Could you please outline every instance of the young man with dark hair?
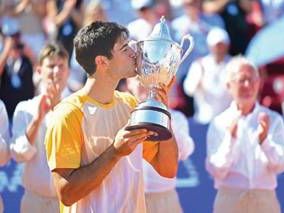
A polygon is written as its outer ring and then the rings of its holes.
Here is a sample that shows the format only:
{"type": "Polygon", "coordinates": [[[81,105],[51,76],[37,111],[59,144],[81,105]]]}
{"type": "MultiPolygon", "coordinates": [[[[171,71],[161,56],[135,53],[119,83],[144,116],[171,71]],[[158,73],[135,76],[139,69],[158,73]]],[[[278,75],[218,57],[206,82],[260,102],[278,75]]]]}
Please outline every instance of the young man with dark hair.
{"type": "Polygon", "coordinates": [[[51,120],[52,109],[61,99],[62,92],[66,85],[69,70],[68,65],[68,55],[67,51],[57,44],[48,44],[41,51],[39,59],[39,65],[37,68],[41,79],[40,86],[41,86],[40,95],[29,100],[20,102],[16,107],[13,119],[13,125],[12,129],[13,135],[12,143],[10,147],[12,157],[18,162],[24,162],[24,169],[22,179],[23,186],[25,189],[25,193],[22,199],[21,206],[21,212],[39,212],[43,211],[52,213],[59,212],[59,204],[55,189],[52,181],[51,174],[47,164],[44,142],[45,134],[47,127],[51,120]]]}
{"type": "MultiPolygon", "coordinates": [[[[115,90],[119,81],[123,78],[135,76],[136,62],[136,54],[128,44],[128,32],[124,27],[110,22],[95,22],[80,30],[74,41],[77,60],[89,75],[83,88],[60,103],[56,108],[54,121],[48,128],[46,136],[47,156],[50,169],[52,173],[58,196],[60,199],[62,212],[145,212],[142,166],[142,156],[162,175],[168,177],[175,177],[177,169],[177,146],[174,138],[160,142],[146,142],[147,138],[154,133],[143,129],[129,131],[125,129],[132,110],[137,104],[135,98],[128,93],[119,92],[115,90]]],[[[157,99],[166,103],[168,87],[161,85],[161,89],[157,89],[157,99]]]]}

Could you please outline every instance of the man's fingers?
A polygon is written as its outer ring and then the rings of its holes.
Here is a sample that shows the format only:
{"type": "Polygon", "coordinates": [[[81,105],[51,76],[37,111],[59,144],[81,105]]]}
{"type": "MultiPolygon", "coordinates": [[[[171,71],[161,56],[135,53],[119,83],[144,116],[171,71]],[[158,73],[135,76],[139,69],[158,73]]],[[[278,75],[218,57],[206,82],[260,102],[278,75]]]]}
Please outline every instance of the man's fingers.
{"type": "Polygon", "coordinates": [[[145,141],[145,139],[146,141],[148,137],[142,137],[144,138],[139,138],[131,142],[130,143],[132,147],[135,147],[139,144],[145,141]]]}
{"type": "Polygon", "coordinates": [[[259,129],[259,133],[262,134],[267,134],[268,128],[269,130],[269,116],[265,113],[260,113],[258,119],[260,128],[259,129]]]}
{"type": "Polygon", "coordinates": [[[148,139],[149,135],[141,135],[137,136],[129,138],[128,142],[128,146],[132,147],[133,148],[134,148],[139,144],[143,142],[148,139]]]}
{"type": "Polygon", "coordinates": [[[176,80],[176,76],[173,76],[173,77],[168,85],[167,84],[167,89],[170,90],[174,84],[176,80]]]}
{"type": "Polygon", "coordinates": [[[145,129],[137,129],[128,131],[127,132],[124,136],[125,137],[134,137],[142,135],[143,137],[143,135],[146,136],[156,134],[153,132],[149,131],[145,129]]]}
{"type": "Polygon", "coordinates": [[[166,106],[168,102],[168,95],[167,90],[166,90],[164,85],[162,86],[161,84],[160,87],[156,89],[156,95],[157,93],[156,98],[157,100],[165,104],[166,106]]]}

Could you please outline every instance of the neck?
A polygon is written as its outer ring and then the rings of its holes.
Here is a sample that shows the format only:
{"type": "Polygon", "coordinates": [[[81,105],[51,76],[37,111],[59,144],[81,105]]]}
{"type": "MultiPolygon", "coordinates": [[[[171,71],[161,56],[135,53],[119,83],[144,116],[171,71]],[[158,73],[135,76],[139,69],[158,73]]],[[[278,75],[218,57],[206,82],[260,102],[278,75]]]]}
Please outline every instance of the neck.
{"type": "Polygon", "coordinates": [[[94,77],[89,77],[86,82],[83,88],[82,89],[84,92],[86,94],[100,103],[105,104],[111,103],[113,100],[114,92],[118,84],[118,81],[114,81],[110,79],[105,78],[97,79],[94,77]]]}
{"type": "Polygon", "coordinates": [[[237,106],[238,110],[242,113],[240,114],[245,116],[252,112],[255,106],[255,103],[251,104],[239,104],[238,102],[237,106]]]}

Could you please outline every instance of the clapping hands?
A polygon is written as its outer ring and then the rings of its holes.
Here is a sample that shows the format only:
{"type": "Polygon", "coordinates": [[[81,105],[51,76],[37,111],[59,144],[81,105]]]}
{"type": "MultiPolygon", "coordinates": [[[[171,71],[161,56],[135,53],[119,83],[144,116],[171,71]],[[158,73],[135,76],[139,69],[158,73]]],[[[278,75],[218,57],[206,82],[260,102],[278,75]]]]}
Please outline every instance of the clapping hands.
{"type": "Polygon", "coordinates": [[[260,114],[259,112],[258,119],[258,124],[259,122],[257,129],[257,133],[259,140],[259,142],[261,145],[266,138],[267,137],[270,124],[269,116],[266,113],[262,112],[260,114]]]}

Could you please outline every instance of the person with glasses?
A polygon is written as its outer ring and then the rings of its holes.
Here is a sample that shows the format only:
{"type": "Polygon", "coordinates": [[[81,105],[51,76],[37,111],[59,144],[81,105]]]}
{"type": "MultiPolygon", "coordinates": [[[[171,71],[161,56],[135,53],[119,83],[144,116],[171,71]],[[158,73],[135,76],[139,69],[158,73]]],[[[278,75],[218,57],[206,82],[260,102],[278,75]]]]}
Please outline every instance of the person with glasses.
{"type": "Polygon", "coordinates": [[[206,167],[208,171],[214,179],[214,186],[218,190],[214,205],[214,213],[237,213],[241,212],[280,213],[280,206],[275,191],[277,184],[277,175],[284,171],[284,125],[282,117],[277,113],[259,104],[257,98],[260,86],[260,77],[257,68],[247,59],[241,56],[237,56],[228,63],[226,80],[228,89],[233,98],[231,106],[213,120],[210,124],[207,136],[207,150],[206,167]]]}

